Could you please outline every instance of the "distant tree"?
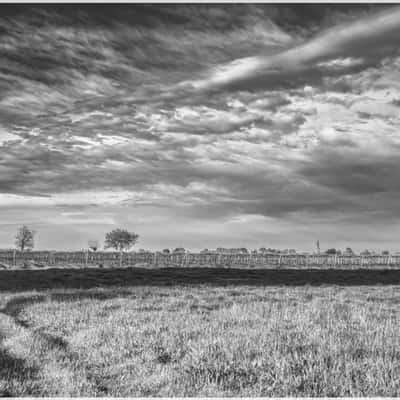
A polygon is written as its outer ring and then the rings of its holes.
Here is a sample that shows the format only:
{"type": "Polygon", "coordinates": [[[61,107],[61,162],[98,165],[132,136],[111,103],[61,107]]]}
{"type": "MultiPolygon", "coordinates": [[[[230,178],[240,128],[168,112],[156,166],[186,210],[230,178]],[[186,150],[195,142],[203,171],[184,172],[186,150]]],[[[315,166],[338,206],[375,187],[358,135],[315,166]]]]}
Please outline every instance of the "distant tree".
{"type": "Polygon", "coordinates": [[[347,247],[345,251],[345,254],[348,255],[354,255],[354,254],[353,250],[349,247],[347,247]]]}
{"type": "Polygon", "coordinates": [[[383,252],[382,250],[382,255],[389,255],[390,254],[388,250],[384,250],[383,252]]]}
{"type": "Polygon", "coordinates": [[[97,251],[99,247],[99,241],[97,240],[93,240],[93,239],[88,241],[88,245],[89,249],[93,251],[97,251]]]}
{"type": "Polygon", "coordinates": [[[166,254],[170,254],[170,250],[168,249],[163,249],[162,253],[166,254]]]}
{"type": "Polygon", "coordinates": [[[335,248],[331,248],[325,251],[327,252],[324,253],[329,254],[337,254],[337,250],[335,248]]]}
{"type": "Polygon", "coordinates": [[[19,228],[19,229],[15,239],[15,244],[18,249],[22,251],[26,250],[27,249],[32,249],[34,246],[34,236],[36,232],[25,225],[19,228]]]}
{"type": "Polygon", "coordinates": [[[116,229],[106,234],[104,248],[113,248],[119,251],[124,251],[128,250],[138,241],[139,235],[133,232],[128,231],[123,229],[116,229]]]}

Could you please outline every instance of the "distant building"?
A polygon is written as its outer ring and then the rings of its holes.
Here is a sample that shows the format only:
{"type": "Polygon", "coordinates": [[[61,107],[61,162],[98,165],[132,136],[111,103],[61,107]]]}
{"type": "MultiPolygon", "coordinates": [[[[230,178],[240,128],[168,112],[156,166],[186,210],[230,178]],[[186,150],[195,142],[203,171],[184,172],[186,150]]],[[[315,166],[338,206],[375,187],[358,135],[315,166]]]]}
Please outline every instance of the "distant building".
{"type": "Polygon", "coordinates": [[[186,250],[182,247],[178,247],[180,248],[175,248],[173,252],[175,254],[182,254],[186,253],[186,250]]]}
{"type": "Polygon", "coordinates": [[[207,249],[207,248],[204,249],[200,251],[201,254],[205,254],[214,253],[215,251],[207,249]]]}
{"type": "Polygon", "coordinates": [[[249,251],[245,248],[223,248],[221,247],[216,249],[216,252],[220,254],[249,254],[249,251]]]}
{"type": "Polygon", "coordinates": [[[280,251],[276,249],[270,248],[261,247],[259,250],[260,254],[265,254],[263,255],[270,254],[275,254],[280,252],[280,251]]]}
{"type": "Polygon", "coordinates": [[[285,249],[280,253],[282,254],[289,255],[293,255],[297,254],[295,249],[285,249]]]}

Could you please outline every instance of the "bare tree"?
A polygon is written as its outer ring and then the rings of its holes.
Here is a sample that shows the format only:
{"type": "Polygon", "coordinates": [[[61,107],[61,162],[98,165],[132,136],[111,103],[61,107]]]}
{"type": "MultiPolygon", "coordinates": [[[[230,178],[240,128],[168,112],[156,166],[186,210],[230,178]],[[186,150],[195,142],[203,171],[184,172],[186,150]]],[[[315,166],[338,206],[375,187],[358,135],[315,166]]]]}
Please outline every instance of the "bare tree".
{"type": "Polygon", "coordinates": [[[19,228],[19,229],[15,239],[15,244],[17,248],[21,251],[23,251],[27,249],[32,249],[34,246],[34,236],[36,232],[25,225],[19,228]]]}

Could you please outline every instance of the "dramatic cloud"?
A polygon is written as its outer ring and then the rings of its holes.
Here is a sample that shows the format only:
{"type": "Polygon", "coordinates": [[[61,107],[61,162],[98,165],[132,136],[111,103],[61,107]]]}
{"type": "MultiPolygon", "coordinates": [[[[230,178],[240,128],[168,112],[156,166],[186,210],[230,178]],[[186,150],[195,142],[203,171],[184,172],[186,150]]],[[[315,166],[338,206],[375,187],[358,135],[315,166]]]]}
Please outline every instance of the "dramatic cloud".
{"type": "Polygon", "coordinates": [[[0,245],[11,246],[16,225],[30,223],[39,230],[39,247],[75,248],[85,246],[88,238],[101,238],[111,227],[124,226],[141,232],[141,247],[187,246],[194,249],[223,245],[256,247],[262,245],[310,249],[317,238],[331,247],[353,242],[355,247],[379,246],[379,240],[395,249],[398,226],[400,182],[395,172],[399,164],[400,34],[400,7],[387,5],[223,5],[119,5],[1,6],[0,35],[0,245]],[[382,239],[374,238],[373,226],[386,226],[382,239]]]}
{"type": "Polygon", "coordinates": [[[202,81],[194,81],[193,85],[199,89],[232,87],[246,89],[254,85],[258,88],[262,85],[267,87],[288,85],[288,79],[293,80],[293,85],[301,84],[305,80],[304,74],[310,76],[310,72],[318,76],[344,74],[359,70],[377,63],[389,52],[398,48],[398,42],[396,38],[400,33],[400,8],[394,8],[373,16],[349,23],[331,28],[306,42],[272,55],[259,55],[251,57],[238,59],[229,64],[217,68],[209,77],[202,81]]]}

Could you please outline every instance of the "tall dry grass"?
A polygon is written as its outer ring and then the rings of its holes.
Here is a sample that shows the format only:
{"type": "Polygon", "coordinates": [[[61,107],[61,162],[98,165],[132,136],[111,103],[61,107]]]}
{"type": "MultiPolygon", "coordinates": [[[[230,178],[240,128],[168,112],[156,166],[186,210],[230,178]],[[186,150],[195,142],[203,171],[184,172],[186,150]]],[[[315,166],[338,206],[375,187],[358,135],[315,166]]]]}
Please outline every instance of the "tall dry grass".
{"type": "Polygon", "coordinates": [[[399,319],[400,287],[255,287],[209,287],[204,285],[188,287],[146,287],[32,292],[0,294],[0,393],[18,396],[33,395],[48,396],[333,396],[400,396],[400,356],[399,319]]]}

